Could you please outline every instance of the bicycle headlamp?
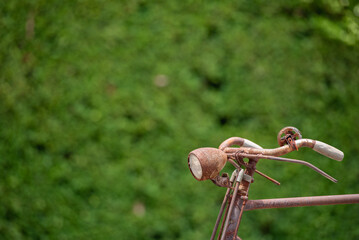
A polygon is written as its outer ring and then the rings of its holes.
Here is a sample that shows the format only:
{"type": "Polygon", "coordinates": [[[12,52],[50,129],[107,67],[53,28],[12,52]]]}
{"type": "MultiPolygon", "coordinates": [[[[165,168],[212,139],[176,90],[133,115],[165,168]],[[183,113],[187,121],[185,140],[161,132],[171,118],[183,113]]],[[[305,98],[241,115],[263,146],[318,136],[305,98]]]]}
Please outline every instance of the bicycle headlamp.
{"type": "Polygon", "coordinates": [[[227,161],[227,156],[222,150],[214,148],[199,148],[189,153],[188,160],[188,165],[192,174],[196,179],[200,181],[209,179],[213,179],[218,176],[220,172],[223,168],[227,161]]]}

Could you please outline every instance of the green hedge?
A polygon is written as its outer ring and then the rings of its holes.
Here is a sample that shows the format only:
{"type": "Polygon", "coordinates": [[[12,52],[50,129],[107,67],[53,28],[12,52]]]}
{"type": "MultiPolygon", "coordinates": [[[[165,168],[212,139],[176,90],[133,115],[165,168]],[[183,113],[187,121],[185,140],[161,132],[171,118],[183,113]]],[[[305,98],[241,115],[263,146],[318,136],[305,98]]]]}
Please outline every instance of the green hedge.
{"type": "MultiPolygon", "coordinates": [[[[359,193],[358,129],[359,115],[359,47],[358,2],[350,1],[201,1],[85,1],[3,1],[0,5],[0,199],[0,239],[209,239],[225,191],[209,182],[196,182],[187,169],[187,154],[193,149],[206,146],[216,147],[228,137],[239,136],[250,139],[267,148],[276,148],[276,134],[284,126],[293,125],[301,130],[304,137],[322,140],[343,150],[345,154],[344,162],[339,163],[325,158],[308,149],[288,156],[312,162],[339,180],[336,185],[306,167],[263,160],[258,164],[258,169],[282,182],[280,188],[257,175],[250,191],[251,199],[353,193],[359,193]]],[[[245,213],[239,235],[244,239],[359,239],[359,205],[344,205],[289,209],[264,210],[245,213]]]]}

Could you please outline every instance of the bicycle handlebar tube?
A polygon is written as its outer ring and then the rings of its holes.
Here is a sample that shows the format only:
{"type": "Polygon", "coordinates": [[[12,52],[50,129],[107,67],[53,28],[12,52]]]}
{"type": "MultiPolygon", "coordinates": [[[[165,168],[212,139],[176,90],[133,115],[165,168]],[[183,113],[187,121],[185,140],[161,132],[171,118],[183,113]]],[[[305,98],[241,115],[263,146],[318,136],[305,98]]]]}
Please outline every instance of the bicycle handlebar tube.
{"type": "Polygon", "coordinates": [[[335,204],[342,204],[359,203],[359,194],[329,196],[258,200],[248,200],[249,187],[253,181],[253,176],[255,172],[278,185],[281,183],[255,169],[259,159],[266,159],[301,164],[309,167],[323,176],[336,183],[337,180],[315,166],[305,161],[279,157],[292,151],[297,150],[302,147],[308,147],[325,156],[338,161],[342,161],[344,157],[343,152],[327,144],[320,141],[308,139],[302,139],[302,135],[296,127],[284,127],[278,134],[277,139],[280,147],[273,149],[265,149],[250,140],[238,137],[232,137],[221,143],[218,149],[214,148],[199,148],[189,153],[188,160],[188,165],[193,176],[197,181],[210,180],[219,186],[228,188],[221,206],[210,240],[214,240],[221,220],[223,218],[219,233],[217,237],[218,240],[241,240],[237,235],[243,212],[248,210],[270,208],[293,207],[335,204]],[[221,175],[220,172],[228,161],[236,168],[229,179],[227,172],[221,175]],[[236,144],[239,147],[231,147],[236,144]],[[245,162],[243,159],[249,159],[245,162]]]}

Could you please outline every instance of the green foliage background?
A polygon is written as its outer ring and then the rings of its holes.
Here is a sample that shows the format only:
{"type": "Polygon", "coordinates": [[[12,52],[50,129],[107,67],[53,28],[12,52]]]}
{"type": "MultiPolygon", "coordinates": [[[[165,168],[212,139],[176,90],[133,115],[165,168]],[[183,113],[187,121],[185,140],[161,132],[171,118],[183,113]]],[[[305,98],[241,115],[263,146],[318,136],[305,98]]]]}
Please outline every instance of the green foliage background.
{"type": "MultiPolygon", "coordinates": [[[[343,162],[330,161],[307,148],[287,156],[310,161],[340,181],[336,185],[303,166],[261,160],[258,169],[279,180],[283,185],[277,186],[258,176],[250,191],[251,199],[355,193],[359,193],[359,127],[359,46],[359,2],[345,0],[299,1],[99,1],[92,0],[72,1],[13,1],[0,2],[0,239],[209,239],[225,190],[207,182],[196,182],[187,169],[187,154],[195,148],[207,146],[216,147],[228,137],[237,136],[249,139],[267,148],[277,148],[276,134],[284,126],[293,125],[300,129],[304,137],[321,140],[339,148],[346,154],[343,162]]],[[[341,205],[245,212],[239,235],[244,239],[359,239],[359,205],[341,205]]]]}

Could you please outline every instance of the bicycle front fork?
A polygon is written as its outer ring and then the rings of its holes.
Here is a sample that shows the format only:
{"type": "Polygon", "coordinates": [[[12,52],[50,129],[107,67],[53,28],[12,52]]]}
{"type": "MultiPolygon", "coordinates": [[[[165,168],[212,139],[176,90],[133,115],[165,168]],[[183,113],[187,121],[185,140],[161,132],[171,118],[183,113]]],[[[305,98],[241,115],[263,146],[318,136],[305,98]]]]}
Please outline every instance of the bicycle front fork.
{"type": "Polygon", "coordinates": [[[212,233],[211,240],[214,240],[220,220],[221,220],[225,206],[227,206],[223,219],[219,234],[217,239],[222,240],[241,240],[237,235],[238,230],[244,209],[246,203],[248,199],[248,193],[249,187],[252,181],[255,170],[255,166],[257,162],[257,159],[249,159],[246,170],[241,169],[236,171],[235,179],[231,179],[232,186],[228,188],[217,219],[214,229],[212,233]],[[230,196],[231,189],[233,189],[232,196],[230,196]]]}

